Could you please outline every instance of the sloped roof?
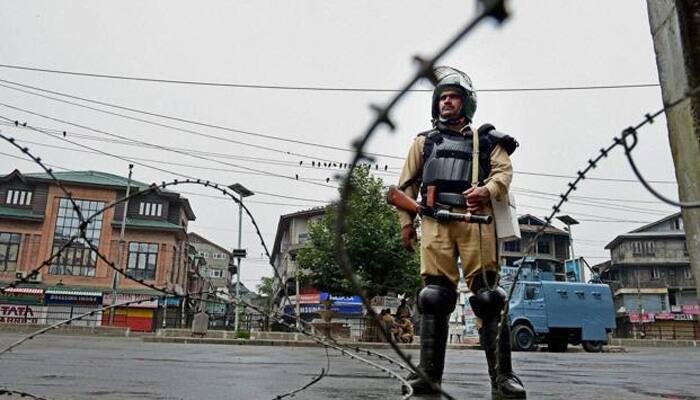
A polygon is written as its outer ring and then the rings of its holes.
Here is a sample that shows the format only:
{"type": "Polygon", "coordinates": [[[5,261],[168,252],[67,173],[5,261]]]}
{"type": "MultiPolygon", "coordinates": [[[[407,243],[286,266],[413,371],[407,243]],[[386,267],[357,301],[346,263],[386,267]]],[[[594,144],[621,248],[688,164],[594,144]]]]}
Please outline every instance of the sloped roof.
{"type": "Polygon", "coordinates": [[[645,225],[641,227],[617,236],[605,246],[605,249],[610,249],[616,246],[621,242],[626,239],[632,240],[637,239],[666,238],[680,238],[685,237],[684,231],[647,231],[651,228],[675,218],[679,217],[681,213],[677,212],[661,219],[645,225]]]}
{"type": "Polygon", "coordinates": [[[661,224],[672,219],[679,217],[681,214],[680,210],[679,212],[670,215],[661,219],[642,226],[642,227],[633,230],[628,233],[634,233],[647,231],[648,229],[661,224]]]}
{"type": "Polygon", "coordinates": [[[20,220],[41,221],[45,218],[43,214],[34,214],[31,209],[0,206],[0,216],[6,218],[20,220]]]}
{"type": "MultiPolygon", "coordinates": [[[[122,187],[126,188],[129,182],[128,178],[123,177],[118,175],[99,171],[88,170],[86,171],[71,171],[53,172],[53,175],[61,181],[91,185],[122,187]]],[[[24,176],[31,179],[48,180],[53,180],[46,172],[42,173],[32,173],[24,174],[24,176]]],[[[138,181],[131,179],[131,187],[146,188],[151,185],[138,181]]]]}
{"type": "Polygon", "coordinates": [[[195,238],[199,241],[204,242],[208,244],[217,248],[223,252],[225,252],[231,259],[232,255],[231,252],[225,248],[198,234],[190,231],[187,235],[189,240],[191,240],[191,238],[195,238]]]}
{"type": "MultiPolygon", "coordinates": [[[[90,170],[85,171],[58,171],[52,172],[54,176],[62,182],[93,186],[107,187],[115,189],[126,189],[129,185],[138,190],[144,190],[152,185],[132,179],[130,183],[128,178],[118,175],[100,171],[90,170]]],[[[37,181],[49,183],[53,183],[53,179],[47,172],[31,173],[23,174],[16,169],[4,177],[0,177],[0,181],[5,181],[17,178],[24,182],[31,181],[37,181]]],[[[164,189],[158,188],[157,192],[163,195],[171,197],[177,197],[184,207],[185,212],[190,220],[195,220],[196,218],[188,199],[176,192],[164,189]]]]}

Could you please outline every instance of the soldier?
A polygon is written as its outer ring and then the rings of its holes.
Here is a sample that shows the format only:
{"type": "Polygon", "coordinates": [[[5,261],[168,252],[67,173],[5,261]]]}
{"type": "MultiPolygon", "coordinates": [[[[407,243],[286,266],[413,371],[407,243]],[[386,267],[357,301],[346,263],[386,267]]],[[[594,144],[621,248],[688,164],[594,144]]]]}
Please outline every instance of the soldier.
{"type": "MultiPolygon", "coordinates": [[[[436,385],[440,385],[443,373],[450,314],[455,308],[457,297],[456,288],[460,278],[456,259],[460,258],[466,283],[474,295],[469,299],[475,315],[481,319],[480,340],[486,355],[493,396],[497,398],[526,398],[526,393],[521,381],[512,371],[511,360],[510,331],[506,323],[497,344],[498,325],[501,311],[505,305],[506,293],[498,285],[497,237],[494,224],[482,225],[456,221],[439,223],[435,218],[424,217],[421,222],[421,275],[425,284],[416,301],[421,314],[420,331],[420,367],[436,385]]],[[[432,95],[432,113],[434,129],[418,135],[411,147],[400,177],[399,188],[414,199],[420,191],[422,205],[447,209],[454,212],[492,214],[491,199],[506,196],[512,179],[512,166],[509,156],[518,145],[514,139],[497,131],[490,125],[484,125],[477,132],[471,125],[476,108],[476,95],[469,77],[460,71],[447,67],[440,67],[435,70],[438,81],[432,95]]],[[[415,216],[399,209],[403,247],[412,252],[417,233],[413,224],[415,216]]],[[[415,393],[435,393],[433,386],[413,374],[409,378],[415,393]]]]}

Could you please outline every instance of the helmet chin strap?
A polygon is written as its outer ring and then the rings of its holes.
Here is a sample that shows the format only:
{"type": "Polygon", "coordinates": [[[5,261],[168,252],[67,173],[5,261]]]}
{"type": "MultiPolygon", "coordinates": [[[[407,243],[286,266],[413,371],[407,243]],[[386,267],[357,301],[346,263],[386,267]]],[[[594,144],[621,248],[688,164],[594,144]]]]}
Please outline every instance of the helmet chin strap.
{"type": "Polygon", "coordinates": [[[467,122],[466,118],[463,116],[458,116],[460,117],[446,119],[442,117],[439,117],[439,121],[444,124],[447,125],[458,125],[463,124],[467,122]]]}

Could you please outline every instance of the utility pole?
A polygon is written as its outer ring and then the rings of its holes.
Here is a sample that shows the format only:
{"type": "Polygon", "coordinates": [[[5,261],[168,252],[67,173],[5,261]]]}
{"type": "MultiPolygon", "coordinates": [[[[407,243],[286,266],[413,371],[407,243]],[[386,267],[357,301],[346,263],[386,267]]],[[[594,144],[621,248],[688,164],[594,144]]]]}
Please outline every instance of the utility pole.
{"type": "MultiPolygon", "coordinates": [[[[663,101],[666,104],[685,96],[687,92],[700,86],[700,21],[697,17],[700,13],[700,5],[699,1],[671,0],[647,0],[647,4],[651,31],[655,50],[663,101]]],[[[696,93],[688,100],[667,111],[666,116],[670,143],[678,186],[678,196],[681,201],[686,202],[700,201],[700,169],[697,164],[700,159],[700,94],[696,93]]],[[[691,269],[694,275],[698,299],[700,303],[700,208],[682,210],[682,215],[691,269]]]]}
{"type": "Polygon", "coordinates": [[[295,289],[296,297],[295,295],[296,301],[296,326],[299,331],[301,329],[300,314],[300,284],[299,280],[301,275],[297,264],[294,261],[295,269],[295,283],[296,287],[295,289]]]}
{"type": "MultiPolygon", "coordinates": [[[[125,243],[124,239],[125,233],[125,227],[129,203],[128,199],[124,203],[120,231],[120,235],[118,244],[117,265],[121,267],[123,271],[125,269],[123,261],[124,260],[123,253],[125,249],[125,243]]],[[[114,270],[114,277],[112,291],[112,305],[117,303],[117,290],[119,285],[120,277],[120,273],[114,270]]],[[[130,194],[130,188],[134,164],[129,164],[128,167],[129,171],[128,176],[126,192],[127,199],[130,194]]],[[[114,318],[116,311],[116,307],[110,310],[109,326],[113,326],[114,322],[114,318]]]]}
{"type": "MultiPolygon", "coordinates": [[[[251,196],[255,194],[237,182],[236,184],[230,185],[229,188],[239,195],[239,214],[238,237],[238,245],[237,249],[239,254],[237,258],[237,275],[235,295],[236,301],[234,321],[234,331],[238,332],[239,326],[239,316],[240,294],[241,257],[240,255],[242,243],[242,222],[243,198],[251,196]]],[[[235,250],[233,253],[237,253],[235,250]]]]}

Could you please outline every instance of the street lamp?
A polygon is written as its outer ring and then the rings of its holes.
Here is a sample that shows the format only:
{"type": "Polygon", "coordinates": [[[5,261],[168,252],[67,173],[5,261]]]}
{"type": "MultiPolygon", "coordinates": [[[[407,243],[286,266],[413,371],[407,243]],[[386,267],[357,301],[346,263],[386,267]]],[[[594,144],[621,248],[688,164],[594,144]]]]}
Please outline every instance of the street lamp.
{"type": "MultiPolygon", "coordinates": [[[[242,241],[242,222],[243,198],[254,195],[254,193],[239,183],[235,183],[227,187],[239,195],[239,214],[238,237],[238,246],[237,250],[241,251],[242,241]]],[[[235,294],[236,300],[234,326],[234,330],[237,332],[239,328],[239,314],[240,294],[241,255],[239,254],[237,258],[237,278],[235,294]]]]}
{"type": "MultiPolygon", "coordinates": [[[[574,246],[573,239],[572,231],[570,226],[575,225],[580,223],[572,217],[568,215],[557,216],[556,218],[567,226],[567,230],[569,234],[570,239],[571,257],[572,260],[575,264],[574,246]]],[[[568,280],[567,276],[567,272],[565,268],[565,279],[568,280]]],[[[584,273],[581,270],[580,273],[584,273]]]]}

